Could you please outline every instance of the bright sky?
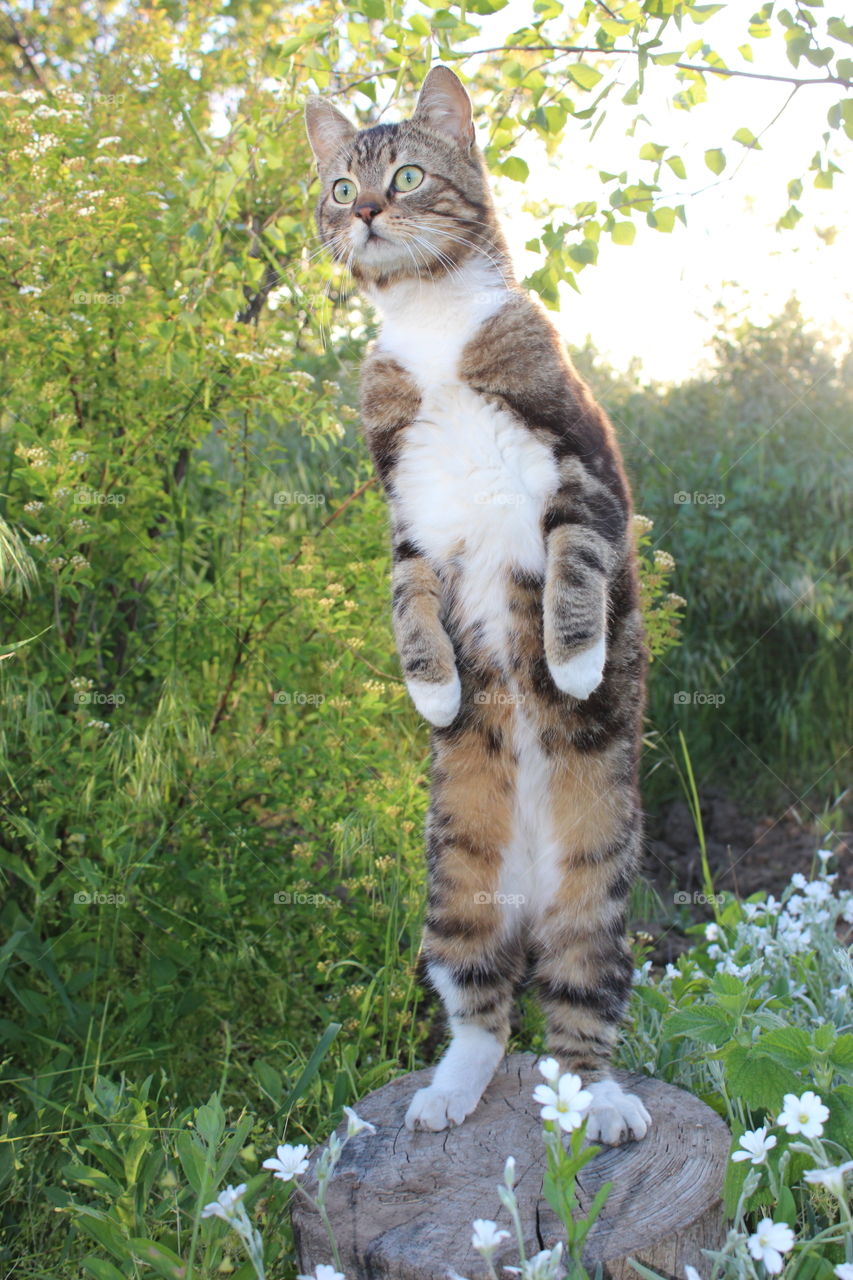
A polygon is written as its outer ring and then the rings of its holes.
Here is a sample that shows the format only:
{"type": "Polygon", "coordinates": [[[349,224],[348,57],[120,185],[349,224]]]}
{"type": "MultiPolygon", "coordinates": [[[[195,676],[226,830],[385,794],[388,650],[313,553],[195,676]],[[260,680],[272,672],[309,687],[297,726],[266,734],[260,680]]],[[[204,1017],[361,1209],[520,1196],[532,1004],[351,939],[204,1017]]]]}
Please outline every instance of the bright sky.
{"type": "MultiPolygon", "coordinates": [[[[620,368],[639,356],[646,379],[680,379],[702,363],[712,326],[712,305],[722,300],[762,322],[796,292],[804,312],[824,331],[848,341],[853,326],[853,145],[836,132],[834,160],[848,172],[836,175],[833,190],[815,189],[807,169],[826,129],[826,111],[843,93],[838,87],[803,87],[777,123],[761,139],[762,151],[747,151],[731,137],[743,125],[759,136],[787,98],[790,86],[755,81],[708,78],[708,102],[685,112],[669,105],[665,85],[676,91],[670,68],[653,68],[639,108],[649,120],[632,139],[624,136],[630,109],[619,106],[620,94],[592,143],[587,132],[570,129],[560,157],[551,165],[535,143],[520,148],[532,169],[526,186],[504,180],[498,194],[518,270],[527,275],[538,262],[523,246],[538,231],[535,220],[519,212],[525,198],[563,199],[569,207],[594,188],[586,173],[645,170],[649,182],[655,166],[635,161],[640,145],[648,140],[667,145],[686,162],[687,180],[679,181],[664,164],[661,179],[668,204],[685,203],[688,223],[665,235],[646,226],[643,214],[637,218],[637,237],[632,247],[615,246],[604,236],[598,265],[587,267],[579,276],[580,296],[566,286],[556,321],[570,344],[581,345],[589,333],[598,349],[620,368]],[[803,175],[804,195],[796,202],[804,216],[793,231],[776,232],[774,224],[787,207],[787,181],[803,175]],[[724,149],[729,164],[718,178],[704,164],[705,149],[724,149]],[[835,241],[830,247],[816,232],[834,226],[835,241]]],[[[738,1],[684,38],[702,36],[732,67],[774,74],[820,77],[820,70],[803,61],[795,72],[785,55],[781,39],[751,40],[745,30],[754,5],[738,1]],[[745,41],[752,45],[755,61],[749,65],[736,50],[745,41]]],[[[525,0],[515,0],[484,24],[489,44],[496,44],[529,19],[531,7],[525,0]]],[[[633,59],[626,59],[619,78],[627,89],[634,78],[633,59]]]]}

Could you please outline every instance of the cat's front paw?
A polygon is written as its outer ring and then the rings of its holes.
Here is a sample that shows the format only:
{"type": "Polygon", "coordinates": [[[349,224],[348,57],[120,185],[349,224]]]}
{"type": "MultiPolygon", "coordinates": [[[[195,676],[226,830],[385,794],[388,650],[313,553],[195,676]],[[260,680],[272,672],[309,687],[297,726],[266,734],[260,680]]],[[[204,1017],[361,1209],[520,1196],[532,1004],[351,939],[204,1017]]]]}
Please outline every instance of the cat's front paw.
{"type": "Polygon", "coordinates": [[[594,1098],[589,1108],[586,1135],[591,1142],[599,1142],[609,1145],[619,1145],[629,1140],[640,1140],[645,1136],[651,1124],[651,1117],[642,1102],[636,1095],[625,1092],[615,1080],[600,1080],[586,1086],[594,1098]]]}
{"type": "Polygon", "coordinates": [[[561,664],[548,664],[553,681],[561,691],[580,701],[587,699],[601,683],[606,659],[606,642],[603,636],[594,646],[561,664]]]}
{"type": "Polygon", "coordinates": [[[434,1084],[417,1091],[413,1097],[405,1116],[406,1127],[411,1130],[418,1128],[433,1131],[440,1131],[463,1122],[466,1117],[475,1109],[481,1095],[472,1089],[459,1088],[448,1090],[434,1084]]]}
{"type": "Polygon", "coordinates": [[[441,683],[435,683],[411,679],[406,681],[408,690],[418,712],[433,726],[443,728],[451,724],[458,713],[461,701],[461,684],[458,673],[454,671],[452,680],[441,683]]]}

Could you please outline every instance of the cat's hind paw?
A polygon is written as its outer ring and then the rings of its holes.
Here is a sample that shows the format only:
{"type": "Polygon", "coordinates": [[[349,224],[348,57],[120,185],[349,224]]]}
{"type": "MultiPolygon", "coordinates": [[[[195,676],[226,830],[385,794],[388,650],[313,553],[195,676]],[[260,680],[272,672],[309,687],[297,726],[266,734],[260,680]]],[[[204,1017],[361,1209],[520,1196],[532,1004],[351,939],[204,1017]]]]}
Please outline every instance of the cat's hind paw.
{"type": "Polygon", "coordinates": [[[433,1085],[417,1090],[414,1095],[405,1116],[406,1127],[410,1130],[418,1128],[434,1131],[440,1131],[462,1122],[476,1107],[481,1096],[472,1090],[457,1089],[447,1090],[433,1085]]]}
{"type": "Polygon", "coordinates": [[[601,683],[606,659],[606,642],[603,636],[594,646],[560,664],[548,664],[553,681],[561,691],[580,701],[586,700],[601,683]]]}
{"type": "Polygon", "coordinates": [[[451,724],[458,713],[461,702],[461,684],[458,673],[454,671],[453,678],[443,683],[435,683],[411,679],[407,680],[407,688],[418,712],[433,726],[443,728],[451,724]]]}
{"type": "Polygon", "coordinates": [[[589,1109],[586,1136],[592,1142],[599,1142],[608,1145],[619,1145],[629,1140],[640,1140],[646,1135],[651,1124],[651,1117],[642,1102],[636,1095],[625,1092],[615,1080],[594,1081],[585,1087],[594,1095],[589,1109]]]}

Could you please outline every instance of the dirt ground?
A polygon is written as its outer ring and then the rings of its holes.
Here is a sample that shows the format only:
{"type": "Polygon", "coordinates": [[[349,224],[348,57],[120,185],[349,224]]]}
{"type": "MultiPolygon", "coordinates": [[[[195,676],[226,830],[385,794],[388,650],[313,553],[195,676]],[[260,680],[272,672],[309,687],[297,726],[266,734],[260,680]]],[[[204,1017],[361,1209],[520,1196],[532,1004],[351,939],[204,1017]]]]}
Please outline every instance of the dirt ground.
{"type": "MultiPolygon", "coordinates": [[[[701,808],[709,861],[716,891],[731,890],[744,899],[761,890],[778,896],[797,871],[809,876],[817,849],[822,846],[821,833],[791,809],[776,816],[750,817],[725,795],[708,792],[702,797],[701,808]]],[[[703,889],[700,850],[693,821],[686,803],[680,799],[647,816],[644,865],[641,873],[661,898],[664,917],[690,894],[686,912],[693,923],[711,919],[713,910],[701,899],[703,889]]],[[[681,928],[651,920],[643,926],[656,940],[651,956],[656,965],[672,961],[691,944],[681,928]]],[[[853,836],[848,831],[834,846],[837,856],[833,869],[840,873],[835,886],[853,890],[853,836]]]]}

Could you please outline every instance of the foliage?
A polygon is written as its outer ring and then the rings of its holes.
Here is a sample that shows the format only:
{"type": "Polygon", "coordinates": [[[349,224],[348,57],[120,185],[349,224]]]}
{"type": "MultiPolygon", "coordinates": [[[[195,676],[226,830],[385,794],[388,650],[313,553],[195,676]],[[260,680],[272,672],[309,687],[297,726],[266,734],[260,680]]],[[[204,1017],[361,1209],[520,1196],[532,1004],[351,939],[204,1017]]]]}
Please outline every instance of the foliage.
{"type": "MultiPolygon", "coordinates": [[[[415,1064],[423,1040],[414,975],[422,903],[426,740],[399,681],[388,620],[386,515],[355,428],[355,369],[371,328],[360,303],[347,303],[327,263],[310,261],[312,182],[300,111],[308,87],[337,94],[366,118],[394,94],[403,108],[435,56],[476,74],[476,93],[490,104],[489,165],[510,182],[524,175],[521,140],[554,154],[567,128],[594,128],[618,82],[610,49],[623,40],[643,77],[664,76],[693,101],[720,68],[710,46],[687,51],[708,10],[667,0],[605,10],[537,5],[512,57],[455,56],[464,37],[488,34],[501,0],[432,9],[430,21],[398,3],[271,9],[258,3],[74,6],[59,0],[36,7],[6,5],[0,59],[4,200],[0,216],[0,517],[2,596],[0,1027],[4,1039],[0,1248],[22,1277],[170,1274],[169,1250],[206,1275],[232,1265],[222,1226],[201,1222],[200,1209],[226,1178],[243,1178],[261,1201],[269,1264],[289,1265],[282,1189],[260,1196],[259,1157],[283,1135],[320,1139],[345,1103],[415,1064]],[[529,46],[583,34],[597,52],[580,56],[529,46]],[[663,40],[707,70],[669,67],[652,40],[663,40]]],[[[639,155],[637,172],[607,176],[564,226],[544,207],[542,294],[549,303],[607,236],[622,245],[639,212],[659,231],[673,225],[662,184],[639,155]]],[[[641,543],[655,720],[681,606],[667,590],[673,569],[648,538],[641,543]]],[[[683,408],[692,447],[714,380],[625,403],[675,450],[672,417],[683,408]]],[[[835,513],[821,499],[841,473],[824,451],[810,472],[826,522],[801,516],[805,480],[784,509],[821,567],[835,513]]],[[[841,702],[803,696],[809,670],[835,670],[819,642],[802,669],[801,716],[789,712],[785,768],[804,734],[833,726],[841,702]]],[[[731,568],[723,555],[709,580],[695,540],[677,548],[692,600],[718,602],[731,568]]],[[[755,335],[731,335],[727,392],[749,406],[755,335]]],[[[848,129],[843,64],[826,62],[821,83],[848,129]]],[[[640,467],[640,502],[669,540],[652,477],[640,467]]],[[[768,519],[753,547],[773,565],[789,564],[768,519]]],[[[733,624],[733,646],[755,627],[751,595],[733,624]]],[[[843,603],[830,577],[819,607],[833,618],[843,603]]],[[[711,740],[702,759],[711,764],[729,752],[711,740]]],[[[745,700],[734,726],[752,723],[745,700]]]]}

